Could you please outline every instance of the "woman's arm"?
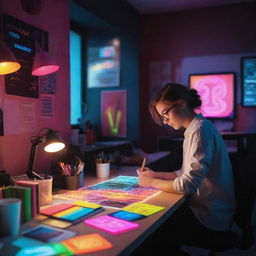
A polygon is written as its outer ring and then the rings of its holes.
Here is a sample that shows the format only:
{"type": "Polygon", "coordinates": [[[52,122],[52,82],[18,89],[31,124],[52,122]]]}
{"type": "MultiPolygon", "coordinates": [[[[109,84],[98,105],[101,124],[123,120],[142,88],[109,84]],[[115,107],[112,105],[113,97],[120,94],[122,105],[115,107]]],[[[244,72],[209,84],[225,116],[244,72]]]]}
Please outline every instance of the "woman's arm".
{"type": "Polygon", "coordinates": [[[173,193],[180,193],[176,191],[173,186],[173,180],[164,180],[156,178],[154,178],[144,175],[139,175],[139,184],[142,186],[149,187],[153,187],[162,191],[173,193]]]}
{"type": "Polygon", "coordinates": [[[156,172],[152,170],[149,168],[145,167],[144,169],[143,167],[143,171],[141,168],[137,170],[137,173],[140,175],[148,176],[148,177],[160,179],[165,180],[174,180],[177,176],[178,175],[174,172],[156,172]]]}

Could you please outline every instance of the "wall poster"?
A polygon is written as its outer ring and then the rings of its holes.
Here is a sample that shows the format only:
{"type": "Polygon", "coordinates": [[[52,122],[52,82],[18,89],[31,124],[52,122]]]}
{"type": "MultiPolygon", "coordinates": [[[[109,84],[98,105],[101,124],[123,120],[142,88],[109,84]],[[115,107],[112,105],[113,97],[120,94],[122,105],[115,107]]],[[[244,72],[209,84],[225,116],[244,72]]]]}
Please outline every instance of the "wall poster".
{"type": "Polygon", "coordinates": [[[256,106],[256,56],[254,57],[245,57],[241,58],[241,89],[242,105],[245,107],[249,107],[256,106]]]}
{"type": "Polygon", "coordinates": [[[101,122],[102,136],[105,137],[126,137],[127,135],[127,91],[125,90],[115,90],[111,91],[102,91],[101,94],[101,122]]]}
{"type": "Polygon", "coordinates": [[[21,65],[21,68],[17,71],[11,74],[5,76],[5,88],[7,94],[17,95],[27,97],[38,98],[38,79],[36,76],[32,76],[32,67],[35,54],[36,50],[36,42],[42,47],[40,48],[47,50],[48,44],[48,33],[44,31],[17,19],[11,16],[4,14],[3,17],[3,40],[11,50],[15,56],[17,60],[21,65]]]}
{"type": "Polygon", "coordinates": [[[120,83],[120,44],[119,39],[113,39],[110,44],[101,47],[97,47],[89,48],[88,53],[88,63],[87,74],[88,72],[87,80],[88,88],[112,87],[117,87],[120,83]]]}

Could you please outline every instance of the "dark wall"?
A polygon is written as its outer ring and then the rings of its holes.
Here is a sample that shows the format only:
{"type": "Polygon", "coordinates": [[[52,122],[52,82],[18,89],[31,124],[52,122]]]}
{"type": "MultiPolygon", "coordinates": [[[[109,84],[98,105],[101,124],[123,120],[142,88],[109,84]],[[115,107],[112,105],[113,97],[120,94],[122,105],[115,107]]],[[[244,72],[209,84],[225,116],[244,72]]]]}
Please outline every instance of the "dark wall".
{"type": "Polygon", "coordinates": [[[140,43],[140,76],[141,94],[140,98],[141,118],[141,137],[144,150],[150,151],[155,149],[156,141],[156,136],[179,136],[182,132],[176,132],[167,128],[159,127],[152,122],[147,107],[150,96],[149,94],[150,74],[150,63],[160,61],[171,61],[171,80],[179,82],[184,84],[188,84],[188,75],[194,73],[235,72],[237,75],[237,84],[236,82],[237,96],[236,100],[237,106],[237,117],[231,121],[215,121],[216,126],[221,130],[226,129],[233,129],[247,131],[256,131],[256,108],[243,108],[240,104],[240,60],[241,56],[256,55],[256,32],[255,28],[256,6],[255,2],[249,4],[235,5],[195,10],[166,14],[150,15],[142,16],[141,20],[140,43]]]}

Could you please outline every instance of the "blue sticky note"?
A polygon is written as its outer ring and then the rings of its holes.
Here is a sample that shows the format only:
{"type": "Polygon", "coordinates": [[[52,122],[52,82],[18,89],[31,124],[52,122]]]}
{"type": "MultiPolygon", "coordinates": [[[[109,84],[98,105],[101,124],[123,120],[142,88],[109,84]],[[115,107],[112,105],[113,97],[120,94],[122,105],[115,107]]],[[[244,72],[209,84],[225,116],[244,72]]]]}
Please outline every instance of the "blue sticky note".
{"type": "Polygon", "coordinates": [[[125,211],[116,211],[118,212],[114,212],[110,214],[108,215],[110,215],[117,218],[126,220],[131,221],[143,218],[146,216],[138,214],[125,211]]]}
{"type": "Polygon", "coordinates": [[[69,221],[74,221],[85,216],[90,213],[94,211],[94,209],[88,208],[82,208],[78,210],[69,214],[62,216],[61,219],[69,221]]]}
{"type": "Polygon", "coordinates": [[[19,237],[19,238],[12,242],[12,245],[16,246],[20,248],[24,248],[28,247],[41,245],[44,244],[44,243],[37,240],[32,239],[24,237],[19,237]]]}

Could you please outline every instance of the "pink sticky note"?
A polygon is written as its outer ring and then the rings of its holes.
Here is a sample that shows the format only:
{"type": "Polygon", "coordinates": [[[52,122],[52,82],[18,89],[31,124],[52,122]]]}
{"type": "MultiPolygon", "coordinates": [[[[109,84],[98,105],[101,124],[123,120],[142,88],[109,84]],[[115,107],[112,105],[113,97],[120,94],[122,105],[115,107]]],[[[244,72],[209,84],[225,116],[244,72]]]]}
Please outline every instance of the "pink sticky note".
{"type": "Polygon", "coordinates": [[[40,214],[41,214],[45,215],[50,216],[58,212],[65,210],[74,206],[73,204],[67,204],[63,203],[63,204],[54,205],[41,210],[40,209],[40,214]]]}
{"type": "Polygon", "coordinates": [[[85,220],[84,222],[89,225],[98,229],[108,232],[112,234],[118,234],[126,232],[134,229],[139,227],[139,224],[132,222],[115,218],[107,215],[105,215],[99,217],[85,220]]]}

